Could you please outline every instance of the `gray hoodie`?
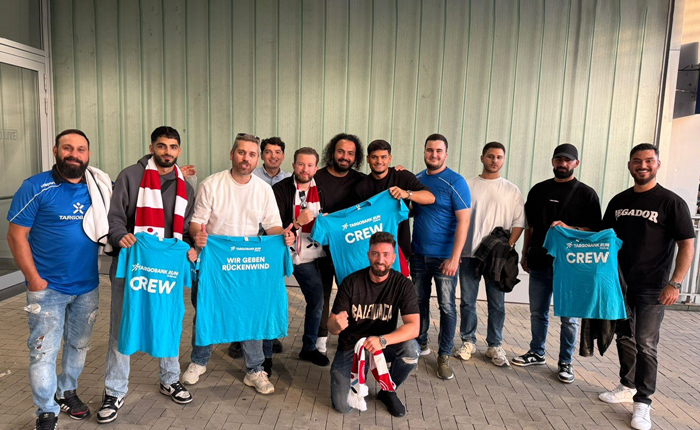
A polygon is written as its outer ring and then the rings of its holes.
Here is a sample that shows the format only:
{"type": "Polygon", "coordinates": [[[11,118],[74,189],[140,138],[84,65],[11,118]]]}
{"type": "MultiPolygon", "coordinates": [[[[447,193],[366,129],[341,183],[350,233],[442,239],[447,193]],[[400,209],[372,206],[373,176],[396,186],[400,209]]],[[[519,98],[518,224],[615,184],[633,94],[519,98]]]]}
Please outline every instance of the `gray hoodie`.
{"type": "MultiPolygon", "coordinates": [[[[137,163],[122,170],[116,179],[112,196],[110,208],[108,215],[109,227],[108,241],[115,249],[115,256],[120,251],[119,242],[125,235],[134,231],[136,209],[138,193],[148,160],[153,155],[149,154],[141,158],[137,163]]],[[[161,177],[161,184],[165,223],[165,238],[172,238],[172,231],[173,217],[176,195],[176,174],[175,170],[161,177]]],[[[185,213],[183,240],[191,246],[193,242],[189,235],[189,224],[194,211],[195,191],[189,183],[185,182],[186,186],[188,202],[185,213]]]]}

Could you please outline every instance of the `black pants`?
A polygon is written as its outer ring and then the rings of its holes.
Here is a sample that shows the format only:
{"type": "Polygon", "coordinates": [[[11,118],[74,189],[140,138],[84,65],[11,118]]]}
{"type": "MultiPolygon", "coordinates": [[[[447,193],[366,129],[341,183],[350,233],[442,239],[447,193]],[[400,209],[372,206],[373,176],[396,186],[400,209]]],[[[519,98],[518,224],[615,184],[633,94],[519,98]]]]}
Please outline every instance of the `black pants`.
{"type": "Polygon", "coordinates": [[[627,296],[631,311],[629,316],[631,332],[631,336],[617,336],[617,345],[620,364],[620,383],[629,388],[636,388],[637,392],[634,398],[634,402],[651,404],[650,396],[655,392],[658,368],[657,350],[660,334],[660,330],[664,315],[665,306],[658,302],[660,291],[636,292],[630,291],[627,296]]]}
{"type": "Polygon", "coordinates": [[[335,270],[333,264],[330,254],[326,248],[327,256],[317,260],[318,267],[322,279],[324,300],[323,307],[323,311],[318,333],[318,337],[328,337],[327,322],[330,312],[330,297],[332,292],[333,280],[335,274],[335,270]]]}

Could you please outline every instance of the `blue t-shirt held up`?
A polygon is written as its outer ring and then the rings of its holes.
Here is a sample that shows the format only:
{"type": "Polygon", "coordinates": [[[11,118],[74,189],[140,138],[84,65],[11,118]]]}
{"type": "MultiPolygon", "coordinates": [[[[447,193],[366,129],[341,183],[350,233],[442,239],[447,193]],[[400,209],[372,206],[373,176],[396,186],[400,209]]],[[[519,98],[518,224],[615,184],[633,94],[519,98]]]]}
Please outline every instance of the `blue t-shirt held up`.
{"type": "Polygon", "coordinates": [[[118,351],[127,356],[139,351],[145,352],[156,358],[171,357],[178,357],[183,318],[185,313],[183,294],[183,287],[191,287],[191,266],[186,254],[191,247],[186,243],[175,238],[161,240],[155,236],[143,232],[135,234],[137,241],[132,247],[120,249],[116,277],[125,279],[123,308],[118,343],[118,351]]]}
{"type": "MultiPolygon", "coordinates": [[[[396,239],[399,223],[408,219],[409,210],[403,201],[395,199],[388,190],[374,196],[367,200],[349,208],[335,212],[326,216],[319,216],[310,235],[312,239],[322,245],[329,245],[336,272],[337,284],[340,285],[345,277],[354,272],[369,266],[367,254],[369,250],[369,239],[375,232],[380,231],[391,233],[396,239]]],[[[397,257],[392,267],[396,271],[401,271],[398,248],[395,250],[397,257]]]]}
{"type": "Polygon", "coordinates": [[[587,232],[557,226],[549,229],[543,245],[554,258],[553,269],[553,283],[554,311],[556,316],[611,320],[627,319],[618,273],[618,255],[622,242],[611,228],[598,232],[587,232]]]}
{"type": "Polygon", "coordinates": [[[292,258],[289,249],[284,243],[283,235],[244,237],[222,236],[210,235],[200,257],[199,264],[195,345],[201,346],[238,341],[273,339],[287,336],[288,322],[288,309],[285,276],[290,276],[293,272],[292,258]]]}
{"type": "Polygon", "coordinates": [[[76,184],[66,181],[54,170],[40,173],[25,180],[14,196],[7,217],[7,221],[31,229],[28,239],[36,268],[39,274],[48,284],[48,288],[69,295],[80,295],[91,291],[99,285],[98,262],[98,245],[89,239],[82,227],[83,218],[91,203],[86,183],[82,182],[76,184]]]}
{"type": "Polygon", "coordinates": [[[416,216],[414,220],[412,245],[414,253],[433,258],[450,258],[452,251],[457,221],[455,211],[471,208],[471,197],[469,188],[465,179],[459,174],[448,167],[441,172],[433,175],[427,174],[427,169],[416,175],[420,182],[429,188],[435,196],[436,200],[433,205],[415,205],[416,216]]]}

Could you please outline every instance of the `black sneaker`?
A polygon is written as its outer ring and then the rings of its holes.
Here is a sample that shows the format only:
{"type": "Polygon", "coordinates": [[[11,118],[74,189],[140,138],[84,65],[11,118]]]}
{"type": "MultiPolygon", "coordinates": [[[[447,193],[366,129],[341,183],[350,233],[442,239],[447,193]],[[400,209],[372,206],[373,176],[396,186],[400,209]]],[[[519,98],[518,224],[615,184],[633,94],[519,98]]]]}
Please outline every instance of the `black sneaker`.
{"type": "Polygon", "coordinates": [[[88,418],[91,414],[87,405],[81,401],[77,395],[75,390],[68,390],[63,393],[64,397],[59,399],[57,395],[54,396],[55,401],[59,404],[61,410],[68,413],[71,419],[82,420],[88,418]]]}
{"type": "Polygon", "coordinates": [[[402,417],[405,415],[406,411],[405,407],[398,397],[396,393],[382,390],[377,393],[377,400],[381,401],[387,408],[387,410],[392,416],[397,417],[402,417]]]}
{"type": "Polygon", "coordinates": [[[57,430],[58,428],[57,423],[58,419],[54,413],[46,412],[48,413],[43,413],[38,416],[36,423],[35,430],[57,430]]]}
{"type": "Polygon", "coordinates": [[[558,363],[558,378],[560,382],[567,383],[571,383],[575,380],[575,376],[572,363],[558,363]]]}
{"type": "Polygon", "coordinates": [[[160,383],[160,390],[161,394],[170,396],[173,401],[178,404],[186,404],[191,403],[193,399],[191,395],[183,385],[178,381],[168,386],[166,386],[160,383]]]}
{"type": "Polygon", "coordinates": [[[323,354],[316,349],[310,351],[300,350],[299,357],[301,360],[308,361],[316,365],[321,367],[329,365],[330,362],[326,355],[323,354]]]}
{"type": "Polygon", "coordinates": [[[243,355],[242,347],[240,342],[232,342],[229,347],[227,352],[230,357],[234,359],[242,357],[243,355]]]}
{"type": "Polygon", "coordinates": [[[97,413],[97,423],[102,424],[109,423],[117,419],[118,411],[124,404],[124,399],[108,395],[104,391],[102,404],[100,408],[97,413]]]}
{"type": "Polygon", "coordinates": [[[511,360],[511,363],[517,366],[526,367],[532,365],[543,365],[547,362],[544,355],[540,355],[534,352],[526,352],[528,353],[516,357],[511,360]]]}
{"type": "Polygon", "coordinates": [[[272,359],[270,356],[269,358],[265,358],[262,365],[263,369],[266,373],[268,377],[268,378],[272,376],[272,359]]]}
{"type": "Polygon", "coordinates": [[[283,351],[283,346],[280,340],[278,339],[274,339],[272,342],[272,349],[273,353],[282,353],[283,351]]]}

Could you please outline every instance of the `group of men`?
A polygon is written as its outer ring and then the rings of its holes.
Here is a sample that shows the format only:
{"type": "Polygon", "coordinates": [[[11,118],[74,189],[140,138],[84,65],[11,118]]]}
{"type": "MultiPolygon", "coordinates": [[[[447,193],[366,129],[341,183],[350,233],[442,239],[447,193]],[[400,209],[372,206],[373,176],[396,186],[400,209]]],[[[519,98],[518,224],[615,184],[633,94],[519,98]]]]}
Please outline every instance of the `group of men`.
{"type": "MultiPolygon", "coordinates": [[[[391,144],[379,139],[367,145],[368,176],[359,171],[365,157],[361,140],[352,134],[339,133],[326,145],[320,170],[318,153],[309,146],[295,150],[291,174],[281,170],[286,144],[279,138],[260,139],[244,132],[237,135],[230,153],[232,168],[207,177],[196,190],[184,179],[194,171],[191,165],[181,170],[176,163],[182,147],[177,130],[163,126],[153,131],[148,154],[120,173],[111,189],[107,174],[89,166],[89,138],[79,130],[66,130],[57,136],[54,151],[56,163],[52,169],[27,179],[15,195],[8,215],[10,248],[27,281],[27,311],[29,316],[30,382],[38,414],[37,429],[55,429],[60,409],[75,419],[86,419],[91,411],[75,394],[97,312],[97,255],[102,246],[114,256],[110,270],[111,292],[110,329],[103,402],[97,414],[98,423],[114,422],[128,392],[129,356],[119,353],[118,344],[124,297],[124,280],[115,277],[120,249],[135,245],[137,231],[146,231],[136,213],[142,210],[143,177],[151,169],[161,177],[156,206],[162,214],[165,238],[180,237],[191,247],[186,257],[193,263],[211,235],[233,236],[282,235],[291,252],[295,277],[306,300],[303,335],[299,358],[321,367],[331,363],[326,355],[328,334],[338,335],[338,346],[331,368],[331,396],[334,409],[349,413],[348,392],[357,389],[353,368],[359,346],[374,356],[383,353],[393,385],[383,386],[376,396],[393,416],[403,416],[407,411],[395,391],[416,367],[420,355],[429,355],[430,299],[434,282],[440,312],[436,374],[445,381],[454,378],[450,356],[468,361],[477,350],[477,296],[482,276],[485,280],[488,312],[486,356],[498,367],[510,364],[502,345],[505,316],[505,293],[498,281],[482,275],[478,247],[500,227],[511,250],[525,231],[521,265],[529,274],[532,341],[528,352],[511,360],[515,366],[545,365],[545,346],[553,281],[551,258],[541,251],[548,229],[553,226],[594,231],[612,227],[624,244],[620,252],[621,273],[626,280],[632,332],[617,338],[621,385],[599,397],[608,403],[634,401],[633,428],[651,428],[649,411],[657,373],[656,351],[664,307],[675,302],[692,257],[694,233],[687,206],[678,196],[655,183],[660,164],[657,147],[644,143],[632,149],[628,166],[636,185],[612,199],[603,218],[596,192],[573,177],[579,163],[578,150],[568,143],[556,147],[552,159],[554,178],[533,186],[525,202],[518,187],[499,175],[506,158],[506,146],[494,141],[485,145],[481,154],[482,174],[468,180],[447,166],[448,139],[435,133],[424,140],[425,170],[415,175],[400,166],[392,167],[391,144]],[[396,236],[380,231],[353,246],[367,246],[367,267],[342,278],[333,304],[329,303],[337,266],[346,262],[313,239],[316,218],[351,208],[384,191],[406,204],[414,217],[412,236],[407,219],[399,224],[396,236]],[[457,323],[456,287],[460,280],[461,347],[453,348],[457,323]],[[63,372],[57,377],[54,367],[64,337],[63,372]],[[676,244],[679,250],[675,268],[670,274],[676,244]],[[402,272],[392,269],[398,258],[402,272]]],[[[253,339],[230,345],[230,352],[239,349],[245,360],[245,384],[266,395],[275,391],[270,379],[275,339],[253,339]]],[[[180,405],[192,402],[192,396],[181,382],[179,357],[160,358],[159,391],[180,405]]],[[[578,334],[578,319],[562,317],[557,377],[566,384],[575,380],[572,362],[578,334]]],[[[214,347],[197,345],[193,328],[191,362],[182,376],[184,384],[195,384],[205,372],[214,347]]],[[[197,282],[192,287],[192,303],[197,308],[197,282]]]]}

